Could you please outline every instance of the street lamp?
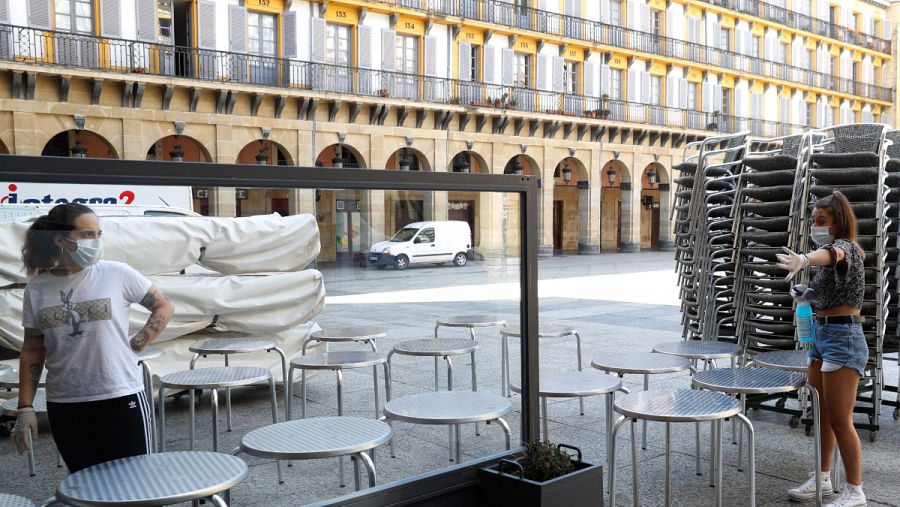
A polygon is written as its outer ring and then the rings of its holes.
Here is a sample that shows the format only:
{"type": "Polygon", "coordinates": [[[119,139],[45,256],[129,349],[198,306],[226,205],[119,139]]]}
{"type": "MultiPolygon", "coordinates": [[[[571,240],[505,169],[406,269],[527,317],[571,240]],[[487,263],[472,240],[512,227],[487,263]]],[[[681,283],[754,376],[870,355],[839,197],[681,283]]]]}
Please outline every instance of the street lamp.
{"type": "Polygon", "coordinates": [[[337,168],[343,168],[343,164],[344,160],[343,155],[343,149],[341,144],[338,144],[335,150],[335,156],[331,159],[332,167],[337,168]]]}
{"type": "Polygon", "coordinates": [[[522,165],[517,156],[514,161],[513,168],[513,174],[516,175],[522,175],[524,174],[524,170],[522,165]]]}
{"type": "Polygon", "coordinates": [[[454,165],[454,172],[469,173],[471,169],[471,166],[467,159],[469,157],[464,153],[460,153],[456,158],[454,165]]]}
{"type": "Polygon", "coordinates": [[[606,172],[607,178],[610,185],[611,186],[613,186],[616,180],[616,171],[614,168],[610,167],[606,172]]]}
{"type": "Polygon", "coordinates": [[[648,183],[649,183],[651,187],[656,185],[658,181],[658,175],[653,169],[651,167],[647,174],[648,183]]]}
{"type": "Polygon", "coordinates": [[[173,148],[169,153],[170,161],[181,162],[184,160],[184,152],[180,144],[176,144],[173,148]]]}
{"type": "Polygon", "coordinates": [[[410,171],[410,160],[407,148],[403,148],[399,156],[399,170],[404,171],[410,171]]]}
{"type": "Polygon", "coordinates": [[[258,165],[268,165],[269,156],[264,146],[259,151],[255,158],[258,165]]]}
{"type": "Polygon", "coordinates": [[[81,158],[85,158],[87,155],[87,150],[80,141],[76,140],[73,146],[70,150],[72,157],[81,158]]]}
{"type": "Polygon", "coordinates": [[[567,187],[572,178],[572,168],[567,165],[565,165],[562,169],[562,178],[565,183],[567,187]]]}

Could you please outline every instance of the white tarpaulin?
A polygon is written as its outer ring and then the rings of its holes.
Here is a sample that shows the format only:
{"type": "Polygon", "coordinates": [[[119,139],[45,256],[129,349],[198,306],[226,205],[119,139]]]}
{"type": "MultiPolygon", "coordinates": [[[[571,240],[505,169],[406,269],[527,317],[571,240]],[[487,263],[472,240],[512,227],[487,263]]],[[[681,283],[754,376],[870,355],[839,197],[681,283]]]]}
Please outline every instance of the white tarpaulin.
{"type": "MultiPolygon", "coordinates": [[[[320,249],[318,228],[314,216],[306,214],[283,217],[273,214],[268,215],[234,218],[206,217],[162,217],[144,216],[122,217],[103,217],[100,224],[103,231],[104,259],[125,262],[145,275],[177,273],[197,264],[226,275],[266,272],[301,271],[316,259],[320,249]]],[[[0,285],[27,282],[21,259],[21,254],[25,233],[34,218],[0,222],[0,285]]]]}
{"type": "MultiPolygon", "coordinates": [[[[324,307],[325,290],[322,275],[317,270],[306,270],[298,272],[276,273],[261,275],[201,276],[187,275],[153,276],[149,277],[175,306],[175,316],[156,342],[170,340],[205,328],[215,322],[217,329],[258,336],[268,336],[294,328],[311,321],[324,307]]],[[[20,351],[23,337],[21,322],[24,289],[0,290],[0,346],[20,351]]],[[[136,334],[146,322],[150,312],[137,305],[132,305],[130,317],[130,334],[136,334]]]]}

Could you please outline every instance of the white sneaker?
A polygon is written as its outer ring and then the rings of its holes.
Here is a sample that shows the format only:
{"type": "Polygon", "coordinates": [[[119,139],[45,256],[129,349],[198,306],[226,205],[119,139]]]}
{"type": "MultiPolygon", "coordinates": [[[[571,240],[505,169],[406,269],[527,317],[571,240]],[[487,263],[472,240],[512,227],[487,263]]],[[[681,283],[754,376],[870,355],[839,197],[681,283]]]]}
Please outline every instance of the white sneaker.
{"type": "Polygon", "coordinates": [[[844,484],[840,494],[834,501],[826,505],[826,507],[863,507],[867,505],[867,501],[860,485],[844,484]]]}
{"type": "MultiPolygon", "coordinates": [[[[816,495],[816,485],[814,481],[815,472],[810,472],[808,480],[799,486],[788,490],[789,499],[793,501],[805,501],[815,499],[816,495]]],[[[834,493],[831,478],[829,473],[819,472],[821,486],[823,497],[828,496],[832,496],[834,493]]]]}

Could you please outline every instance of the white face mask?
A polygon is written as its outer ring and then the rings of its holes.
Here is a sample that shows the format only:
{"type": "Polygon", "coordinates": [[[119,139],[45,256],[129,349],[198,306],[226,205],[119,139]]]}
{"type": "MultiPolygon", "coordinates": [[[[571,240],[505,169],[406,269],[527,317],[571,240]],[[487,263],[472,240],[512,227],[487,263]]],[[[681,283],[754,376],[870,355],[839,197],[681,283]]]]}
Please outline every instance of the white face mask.
{"type": "Polygon", "coordinates": [[[820,246],[825,245],[832,243],[834,239],[829,231],[830,227],[828,226],[811,226],[811,238],[816,244],[820,246]]]}
{"type": "Polygon", "coordinates": [[[103,251],[103,247],[100,239],[72,240],[68,238],[63,238],[69,241],[74,242],[77,246],[75,252],[67,252],[72,260],[79,266],[83,268],[89,267],[97,263],[102,257],[103,251]]]}

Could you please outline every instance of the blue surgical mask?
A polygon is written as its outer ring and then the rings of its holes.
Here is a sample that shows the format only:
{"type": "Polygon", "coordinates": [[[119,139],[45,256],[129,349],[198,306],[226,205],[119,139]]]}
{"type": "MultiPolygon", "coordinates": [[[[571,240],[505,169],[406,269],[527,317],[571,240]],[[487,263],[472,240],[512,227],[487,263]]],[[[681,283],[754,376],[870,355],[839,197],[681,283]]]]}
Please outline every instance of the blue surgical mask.
{"type": "Polygon", "coordinates": [[[821,246],[829,244],[834,241],[834,237],[830,233],[830,226],[811,226],[811,238],[817,245],[821,246]]]}
{"type": "Polygon", "coordinates": [[[99,238],[95,239],[72,240],[68,238],[63,238],[69,241],[74,242],[77,246],[75,252],[68,252],[71,259],[79,266],[83,268],[87,268],[97,263],[102,258],[103,250],[103,246],[99,238]]]}

